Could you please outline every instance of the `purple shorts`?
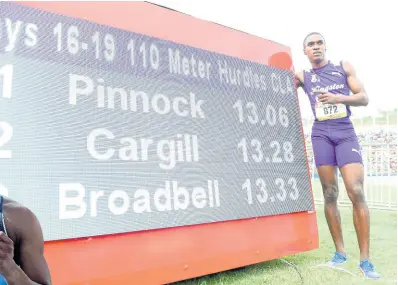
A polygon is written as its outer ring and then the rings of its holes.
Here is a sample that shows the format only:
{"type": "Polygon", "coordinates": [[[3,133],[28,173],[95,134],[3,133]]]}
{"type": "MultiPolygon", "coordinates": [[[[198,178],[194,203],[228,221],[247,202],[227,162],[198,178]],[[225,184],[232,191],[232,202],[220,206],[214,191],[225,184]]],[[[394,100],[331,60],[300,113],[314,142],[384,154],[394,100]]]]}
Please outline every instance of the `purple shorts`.
{"type": "Polygon", "coordinates": [[[316,166],[330,165],[335,166],[337,165],[340,168],[349,163],[358,163],[363,164],[361,150],[356,133],[352,124],[335,124],[331,125],[327,124],[314,124],[311,137],[314,156],[316,166]]]}

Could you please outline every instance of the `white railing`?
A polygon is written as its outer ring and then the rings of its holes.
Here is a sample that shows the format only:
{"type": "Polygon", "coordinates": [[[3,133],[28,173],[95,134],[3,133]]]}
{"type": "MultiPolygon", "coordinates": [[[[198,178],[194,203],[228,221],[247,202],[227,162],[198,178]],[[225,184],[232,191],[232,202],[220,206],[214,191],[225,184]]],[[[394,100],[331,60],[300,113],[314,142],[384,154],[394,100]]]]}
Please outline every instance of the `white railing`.
{"type": "MultiPolygon", "coordinates": [[[[362,144],[362,154],[364,163],[365,173],[364,188],[366,200],[370,208],[397,210],[397,142],[393,143],[388,143],[362,144]]],[[[307,151],[310,165],[315,204],[323,204],[323,196],[320,182],[317,174],[315,165],[312,156],[312,149],[310,145],[307,145],[307,151]]],[[[341,176],[339,172],[339,204],[345,206],[349,206],[351,205],[341,176]]]]}

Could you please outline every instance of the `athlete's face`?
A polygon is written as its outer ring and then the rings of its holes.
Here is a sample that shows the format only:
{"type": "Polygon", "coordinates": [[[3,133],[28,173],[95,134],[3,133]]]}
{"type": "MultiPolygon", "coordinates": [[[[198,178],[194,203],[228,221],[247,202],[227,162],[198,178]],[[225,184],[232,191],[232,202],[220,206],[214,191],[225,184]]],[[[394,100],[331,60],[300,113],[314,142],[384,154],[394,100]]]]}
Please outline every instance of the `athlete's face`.
{"type": "Polygon", "coordinates": [[[315,63],[319,63],[323,61],[325,57],[326,48],[325,45],[324,38],[320,35],[315,34],[310,36],[306,39],[304,46],[304,52],[307,56],[310,62],[315,63]]]}

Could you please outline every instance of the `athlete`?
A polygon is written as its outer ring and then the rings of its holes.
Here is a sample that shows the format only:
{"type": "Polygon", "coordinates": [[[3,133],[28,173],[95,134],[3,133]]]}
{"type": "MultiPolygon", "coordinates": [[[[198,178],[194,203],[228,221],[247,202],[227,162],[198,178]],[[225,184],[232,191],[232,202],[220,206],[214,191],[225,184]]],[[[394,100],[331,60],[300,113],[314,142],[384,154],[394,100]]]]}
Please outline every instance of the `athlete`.
{"type": "Polygon", "coordinates": [[[0,273],[7,281],[8,285],[51,285],[51,280],[48,266],[43,254],[44,250],[44,241],[41,227],[37,218],[30,210],[16,202],[0,195],[0,273]]]}
{"type": "Polygon", "coordinates": [[[360,147],[354,127],[350,119],[351,111],[350,106],[367,106],[369,101],[363,84],[358,78],[354,68],[348,61],[341,61],[335,64],[328,60],[325,55],[326,51],[326,45],[324,37],[319,33],[311,33],[305,37],[303,44],[304,53],[308,58],[312,66],[311,70],[307,71],[303,70],[295,74],[296,87],[302,87],[309,99],[315,119],[313,124],[311,138],[315,162],[323,190],[325,215],[336,250],[329,264],[335,266],[341,265],[348,260],[344,245],[340,215],[337,205],[339,191],[338,186],[337,167],[339,169],[343,179],[347,193],[353,205],[353,219],[359,245],[360,253],[359,268],[367,278],[377,279],[381,276],[376,272],[375,267],[369,258],[370,221],[368,207],[365,200],[363,187],[364,179],[364,171],[360,147]]]}

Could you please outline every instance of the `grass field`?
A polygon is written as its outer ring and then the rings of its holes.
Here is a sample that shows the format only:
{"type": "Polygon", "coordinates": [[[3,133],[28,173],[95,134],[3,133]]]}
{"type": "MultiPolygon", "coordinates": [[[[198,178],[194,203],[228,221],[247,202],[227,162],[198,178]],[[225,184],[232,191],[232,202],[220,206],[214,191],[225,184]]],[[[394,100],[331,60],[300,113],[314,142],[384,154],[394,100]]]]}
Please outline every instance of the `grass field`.
{"type": "MultiPolygon", "coordinates": [[[[273,260],[254,265],[236,269],[190,280],[175,283],[171,285],[267,285],[285,285],[300,284],[313,285],[342,284],[346,285],[373,284],[397,284],[397,211],[390,211],[371,209],[371,258],[382,278],[378,280],[367,280],[363,278],[358,268],[359,258],[359,253],[357,241],[352,219],[352,207],[340,207],[345,244],[350,261],[342,267],[356,276],[335,269],[324,267],[312,268],[313,266],[326,263],[331,257],[334,251],[334,247],[323,213],[323,206],[317,206],[317,217],[319,229],[319,238],[320,242],[319,249],[283,258],[287,261],[296,265],[304,280],[302,284],[300,276],[294,267],[288,265],[280,260],[273,260]]],[[[369,189],[375,196],[378,188],[373,187],[369,189]]],[[[318,187],[313,192],[319,192],[318,187]]],[[[392,188],[396,191],[396,184],[392,188]]],[[[380,186],[375,181],[375,186],[380,186]]],[[[345,191],[343,186],[340,191],[345,191]]]]}

